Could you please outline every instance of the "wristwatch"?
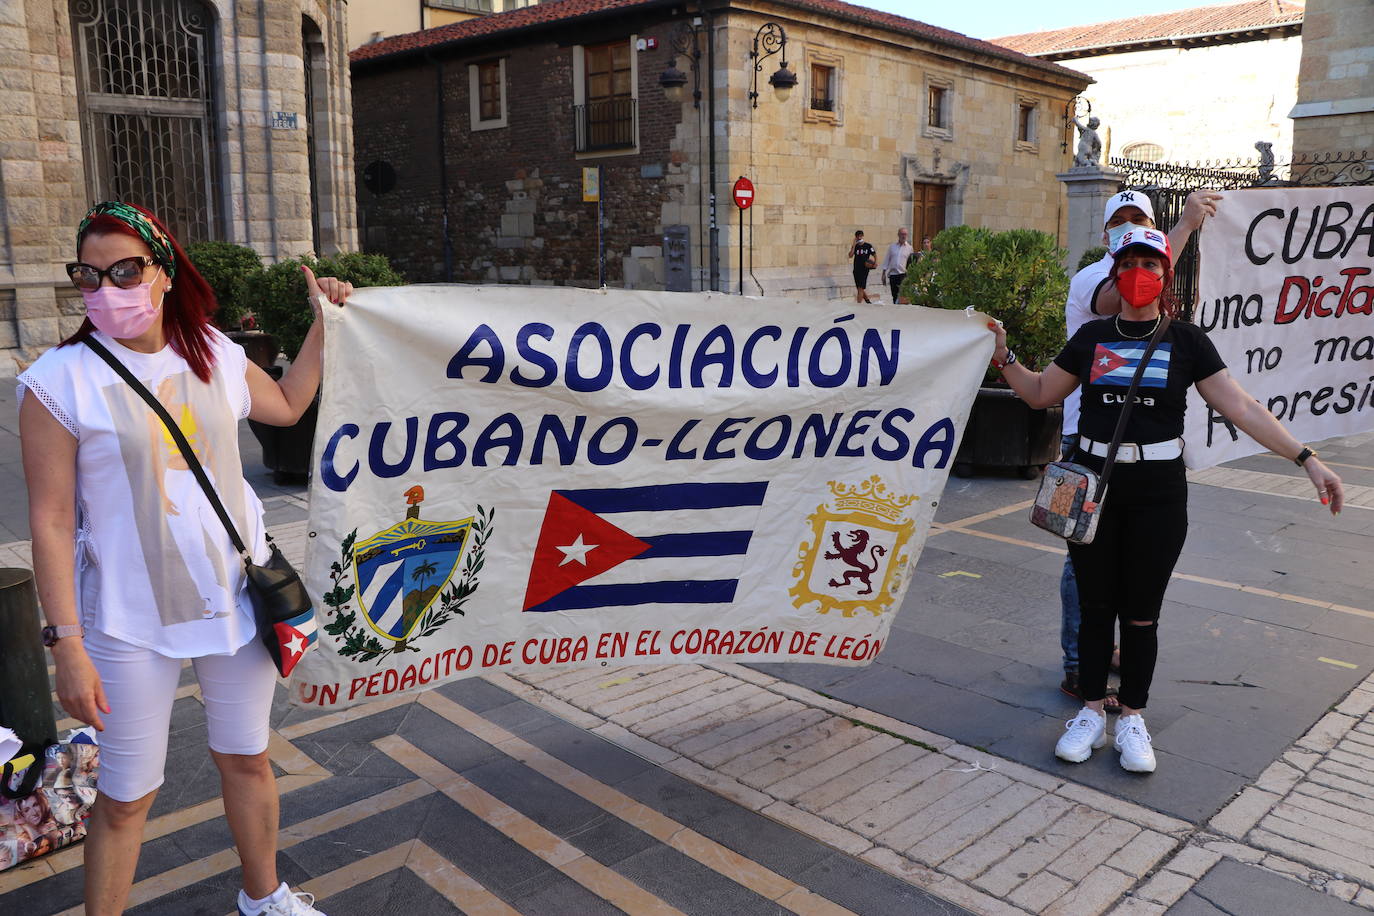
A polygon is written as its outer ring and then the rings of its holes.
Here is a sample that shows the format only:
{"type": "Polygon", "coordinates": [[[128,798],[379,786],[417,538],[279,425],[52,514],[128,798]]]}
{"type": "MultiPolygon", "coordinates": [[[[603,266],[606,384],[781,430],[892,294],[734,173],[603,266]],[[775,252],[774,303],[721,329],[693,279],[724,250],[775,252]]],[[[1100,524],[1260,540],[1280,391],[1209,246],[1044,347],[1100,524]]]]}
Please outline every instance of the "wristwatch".
{"type": "Polygon", "coordinates": [[[62,625],[58,626],[45,626],[41,632],[43,645],[49,648],[53,647],[60,639],[84,635],[84,629],[79,625],[62,625]]]}
{"type": "Polygon", "coordinates": [[[1317,455],[1317,451],[1305,446],[1302,450],[1294,459],[1295,464],[1300,467],[1303,467],[1308,459],[1317,455]]]}

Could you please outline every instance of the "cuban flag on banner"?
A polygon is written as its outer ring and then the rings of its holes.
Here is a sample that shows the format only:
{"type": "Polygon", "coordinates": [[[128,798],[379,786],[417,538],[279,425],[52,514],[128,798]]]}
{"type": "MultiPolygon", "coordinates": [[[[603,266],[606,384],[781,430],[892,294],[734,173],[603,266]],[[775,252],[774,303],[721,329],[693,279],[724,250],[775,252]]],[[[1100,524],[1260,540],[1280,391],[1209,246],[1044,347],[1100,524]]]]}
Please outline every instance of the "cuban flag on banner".
{"type": "MultiPolygon", "coordinates": [[[[1096,344],[1089,383],[1129,388],[1137,367],[1147,348],[1148,341],[1122,341],[1096,344]]],[[[1159,342],[1142,375],[1140,388],[1162,388],[1167,387],[1171,350],[1171,345],[1166,342],[1159,342]]]]}
{"type": "Polygon", "coordinates": [[[606,489],[552,490],[531,565],[523,609],[530,612],[567,611],[631,606],[732,603],[758,513],[765,497],[767,482],[750,483],[689,483],[606,489]]]}

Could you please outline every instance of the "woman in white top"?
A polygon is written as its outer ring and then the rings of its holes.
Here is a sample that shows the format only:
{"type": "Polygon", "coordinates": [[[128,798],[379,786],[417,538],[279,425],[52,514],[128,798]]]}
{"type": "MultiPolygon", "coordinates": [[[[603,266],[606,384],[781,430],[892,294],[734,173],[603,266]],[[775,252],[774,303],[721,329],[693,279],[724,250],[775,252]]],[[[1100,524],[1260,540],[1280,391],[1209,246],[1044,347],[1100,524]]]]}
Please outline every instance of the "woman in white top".
{"type": "Polygon", "coordinates": [[[204,700],[211,753],[221,775],[226,817],[242,862],[243,884],[237,907],[243,916],[321,916],[308,896],[293,894],[276,876],[278,796],[266,749],[276,670],[256,632],[241,561],[199,487],[184,485],[185,462],[143,400],[83,341],[97,339],[161,400],[189,440],[257,561],[267,559],[261,504],[243,477],[236,429],[242,416],[282,427],[294,423],[314,398],[319,383],[323,341],[318,296],[342,304],[352,285],[304,271],[316,318],[297,357],[278,384],[210,323],[216,304],[211,290],[161,223],[141,207],[112,202],[95,205],[77,230],[77,258],[67,269],[86,306],[86,320],[76,334],[45,354],[19,378],[21,449],[29,492],[34,568],[55,662],[58,699],[70,715],[101,730],[101,764],[85,850],[85,903],[88,916],[120,914],[131,888],[147,813],[163,780],[170,718],[183,661],[192,658],[204,700]]]}

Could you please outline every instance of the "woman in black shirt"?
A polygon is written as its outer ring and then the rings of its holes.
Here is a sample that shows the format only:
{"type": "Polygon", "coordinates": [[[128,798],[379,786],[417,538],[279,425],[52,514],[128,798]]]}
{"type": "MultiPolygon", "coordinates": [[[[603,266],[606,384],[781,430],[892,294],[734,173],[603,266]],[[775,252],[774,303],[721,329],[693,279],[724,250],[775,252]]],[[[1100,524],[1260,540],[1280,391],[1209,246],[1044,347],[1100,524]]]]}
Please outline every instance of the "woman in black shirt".
{"type": "MultiPolygon", "coordinates": [[[[1232,378],[1210,340],[1193,324],[1171,322],[1146,366],[1126,426],[1093,543],[1068,546],[1080,588],[1080,685],[1086,705],[1067,725],[1055,754],[1068,762],[1081,762],[1106,742],[1104,699],[1117,619],[1121,624],[1121,714],[1114,735],[1122,767],[1134,772],[1153,772],[1156,762],[1143,718],[1157,655],[1157,626],[1164,593],[1187,534],[1187,483],[1181,455],[1187,390],[1194,385],[1207,403],[1270,451],[1290,457],[1309,474],[1323,505],[1338,514],[1344,501],[1341,480],[1232,378]]],[[[993,360],[1015,392],[1034,408],[1060,403],[1076,386],[1082,386],[1079,446],[1073,460],[1100,472],[1130,382],[1163,313],[1173,316],[1171,251],[1165,234],[1142,226],[1127,233],[1116,253],[1111,275],[1124,301],[1120,315],[1084,324],[1045,371],[1035,374],[1016,362],[999,321],[989,325],[997,337],[993,360]]]]}

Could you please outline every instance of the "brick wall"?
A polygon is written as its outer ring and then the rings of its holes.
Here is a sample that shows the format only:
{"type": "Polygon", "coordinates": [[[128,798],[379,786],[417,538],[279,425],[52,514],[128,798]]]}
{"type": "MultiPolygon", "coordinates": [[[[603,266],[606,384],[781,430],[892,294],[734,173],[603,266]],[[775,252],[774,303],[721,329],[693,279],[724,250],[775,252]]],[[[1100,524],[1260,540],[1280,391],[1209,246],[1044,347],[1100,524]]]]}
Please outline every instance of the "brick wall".
{"type": "MultiPolygon", "coordinates": [[[[658,265],[662,204],[669,199],[670,142],[681,116],[681,106],[668,104],[656,82],[669,57],[662,48],[637,52],[639,145],[637,153],[578,157],[574,152],[573,95],[573,48],[546,41],[442,58],[443,147],[447,171],[451,273],[446,274],[438,121],[436,63],[408,61],[357,68],[353,78],[356,161],[358,167],[360,220],[367,248],[384,252],[414,281],[495,282],[595,286],[598,278],[596,204],[582,202],[582,167],[601,166],[607,284],[661,287],[661,270],[643,265],[658,265]],[[471,130],[468,64],[505,57],[507,127],[471,130]],[[394,190],[377,196],[362,186],[361,171],[377,159],[391,164],[398,176],[394,190]]],[[[628,33],[604,35],[604,40],[629,39],[628,33]]]]}

